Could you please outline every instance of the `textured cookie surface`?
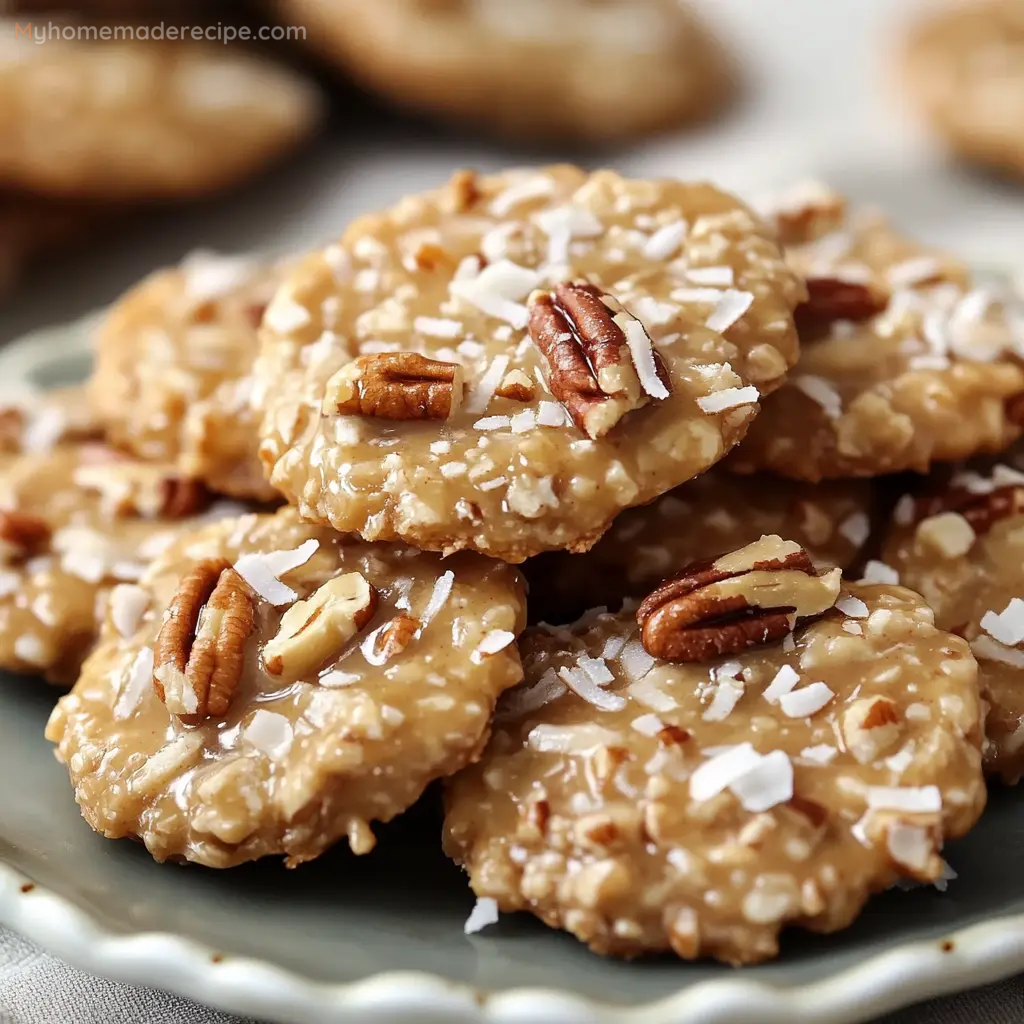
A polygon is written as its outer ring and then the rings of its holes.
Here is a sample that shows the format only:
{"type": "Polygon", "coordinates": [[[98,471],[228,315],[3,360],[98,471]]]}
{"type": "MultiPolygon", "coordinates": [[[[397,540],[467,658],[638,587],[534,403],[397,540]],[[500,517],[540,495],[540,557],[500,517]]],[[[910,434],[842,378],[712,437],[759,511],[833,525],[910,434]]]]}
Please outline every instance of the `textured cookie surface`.
{"type": "Polygon", "coordinates": [[[903,876],[926,880],[940,877],[942,840],[969,829],[984,807],[977,667],[965,641],[934,628],[931,611],[912,592],[891,586],[840,585],[837,569],[820,576],[765,566],[765,557],[791,559],[798,546],[769,537],[714,564],[727,578],[658,605],[640,633],[633,613],[589,615],[571,627],[529,630],[520,643],[527,681],[502,701],[491,741],[480,763],[451,780],[447,800],[445,850],[467,869],[473,890],[506,911],[529,910],[551,926],[570,931],[597,952],[627,956],[668,948],[685,959],[712,956],[734,963],[756,962],[777,954],[779,930],[791,923],[828,933],[850,924],[868,897],[903,876]],[[757,601],[816,609],[834,601],[834,608],[770,643],[749,646],[776,616],[757,601]],[[722,656],[699,662],[671,662],[652,656],[646,648],[693,654],[711,635],[722,656]],[[699,610],[749,597],[747,617],[702,621],[699,610]]]}
{"type": "Polygon", "coordinates": [[[288,276],[264,317],[253,401],[264,410],[262,454],[271,482],[309,518],[380,541],[400,538],[423,548],[450,551],[468,547],[515,562],[545,549],[589,547],[625,507],[648,501],[716,463],[744,435],[763,395],[778,387],[798,351],[790,312],[804,293],[760,223],[738,201],[706,185],[628,180],[608,171],[590,175],[569,166],[480,177],[462,172],[443,190],[406,199],[389,212],[357,221],[338,244],[310,257],[288,276]]]}
{"type": "Polygon", "coordinates": [[[165,553],[138,585],[115,594],[100,643],[73,691],[57,706],[46,731],[68,769],[84,816],[96,830],[111,838],[137,836],[157,859],[184,858],[219,868],[277,853],[295,864],[312,858],[346,837],[355,853],[366,853],[375,845],[370,822],[389,820],[413,804],[429,782],[474,761],[485,742],[497,696],[523,678],[514,638],[525,620],[523,588],[514,569],[469,553],[446,560],[410,549],[354,542],[328,529],[302,524],[289,509],[275,516],[246,516],[190,535],[165,553]]]}
{"type": "Polygon", "coordinates": [[[321,117],[321,100],[315,88],[295,73],[257,57],[225,47],[191,42],[161,43],[129,40],[50,40],[40,45],[27,36],[16,37],[13,21],[0,18],[0,184],[49,195],[124,200],[187,196],[217,191],[251,175],[309,135],[321,117]]]}
{"type": "Polygon", "coordinates": [[[715,469],[646,505],[624,512],[591,551],[577,555],[555,551],[530,560],[523,567],[530,584],[530,621],[566,622],[601,604],[615,611],[625,597],[641,598],[656,584],[689,564],[741,547],[766,534],[777,534],[799,542],[816,564],[847,568],[853,564],[871,535],[876,491],[871,481],[835,481],[811,485],[758,475],[747,478],[715,469]]]}
{"type": "MultiPolygon", "coordinates": [[[[138,580],[150,561],[185,530],[238,507],[212,505],[202,486],[179,476],[170,466],[134,462],[95,441],[65,441],[40,451],[53,427],[43,415],[18,431],[26,454],[0,454],[0,651],[0,668],[42,675],[56,683],[71,683],[97,636],[111,589],[119,583],[138,580]]],[[[9,449],[13,431],[5,431],[4,446],[9,449]]]]}
{"type": "Polygon", "coordinates": [[[441,4],[427,0],[333,0],[278,0],[277,6],[286,22],[308,25],[308,44],[399,105],[440,117],[468,121],[487,132],[524,138],[602,142],[646,133],[705,117],[717,111],[734,92],[733,67],[716,40],[693,12],[673,0],[516,0],[450,0],[441,4]]]}
{"type": "Polygon", "coordinates": [[[765,403],[761,414],[731,465],[743,471],[761,469],[804,480],[926,470],[935,461],[953,461],[981,452],[1000,452],[1020,434],[1022,422],[1024,319],[1018,300],[971,281],[968,270],[953,259],[900,236],[880,215],[865,213],[846,218],[840,198],[810,191],[795,194],[773,210],[791,264],[807,281],[811,299],[796,315],[802,343],[800,360],[783,389],[765,403]]]}
{"type": "Polygon", "coordinates": [[[1019,449],[985,473],[962,471],[940,490],[902,499],[896,508],[894,522],[882,552],[882,571],[922,594],[934,610],[937,624],[968,639],[977,660],[982,693],[989,706],[986,722],[985,770],[1015,784],[1024,772],[1024,582],[1024,462],[1019,449]]]}
{"type": "Polygon", "coordinates": [[[214,490],[234,496],[268,500],[276,494],[265,481],[258,457],[257,420],[249,405],[252,366],[257,354],[257,327],[284,269],[251,259],[196,253],[176,268],[154,273],[114,305],[95,334],[96,367],[90,386],[92,402],[112,442],[146,459],[171,462],[187,475],[202,479],[214,490]]]}
{"type": "Polygon", "coordinates": [[[1024,175],[1024,7],[1016,0],[978,0],[968,3],[952,4],[916,27],[906,48],[904,74],[910,92],[935,131],[961,156],[1018,175],[1024,175]]]}

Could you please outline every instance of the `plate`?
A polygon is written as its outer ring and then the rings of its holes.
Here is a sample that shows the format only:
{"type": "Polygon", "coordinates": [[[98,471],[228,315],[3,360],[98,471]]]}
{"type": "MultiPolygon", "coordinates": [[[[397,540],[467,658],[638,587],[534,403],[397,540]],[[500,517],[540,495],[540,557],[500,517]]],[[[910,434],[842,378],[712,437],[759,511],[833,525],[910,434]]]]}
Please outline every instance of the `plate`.
{"type": "MultiPolygon", "coordinates": [[[[958,875],[944,894],[932,888],[887,892],[873,901],[853,928],[829,938],[787,933],[779,962],[744,970],[658,958],[627,964],[599,959],[569,937],[547,929],[528,915],[507,916],[484,932],[467,938],[462,927],[474,901],[461,872],[440,854],[438,795],[432,792],[408,815],[380,831],[378,851],[360,859],[338,850],[294,872],[268,862],[222,872],[192,866],[156,865],[139,844],[101,840],[81,821],[64,771],[41,734],[56,693],[38,680],[4,676],[0,681],[0,810],[0,921],[86,971],[137,984],[165,988],[226,1010],[296,1024],[443,1022],[447,1024],[734,1024],[838,1024],[865,1020],[898,1006],[1024,971],[1024,815],[1018,791],[994,790],[982,825],[946,853],[958,875]]],[[[85,372],[88,323],[36,335],[0,352],[0,380],[9,392],[31,391],[85,372]]]]}

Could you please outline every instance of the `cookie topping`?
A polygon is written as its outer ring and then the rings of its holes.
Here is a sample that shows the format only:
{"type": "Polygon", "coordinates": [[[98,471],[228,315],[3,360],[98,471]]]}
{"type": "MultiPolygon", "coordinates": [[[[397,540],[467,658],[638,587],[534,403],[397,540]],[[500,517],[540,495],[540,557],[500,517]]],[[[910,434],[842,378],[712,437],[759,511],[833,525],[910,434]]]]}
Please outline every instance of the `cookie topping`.
{"type": "Polygon", "coordinates": [[[394,420],[447,419],[461,406],[463,391],[462,369],[458,364],[438,361],[410,351],[363,356],[344,367],[328,382],[324,406],[324,413],[350,414],[394,420]]]}
{"type": "Polygon", "coordinates": [[[39,553],[47,547],[51,538],[51,528],[42,518],[15,511],[6,510],[0,512],[0,551],[6,556],[5,560],[27,558],[39,553]]]}
{"type": "Polygon", "coordinates": [[[807,554],[798,545],[767,536],[760,541],[710,563],[697,563],[660,586],[643,601],[637,612],[644,648],[651,656],[670,661],[702,661],[780,639],[791,631],[795,622],[821,615],[834,605],[839,594],[840,570],[832,570],[819,576],[807,554]]]}
{"type": "Polygon", "coordinates": [[[268,673],[288,681],[296,680],[313,672],[330,658],[339,653],[353,636],[372,618],[377,606],[378,596],[375,589],[360,573],[350,573],[335,578],[322,585],[309,599],[297,602],[283,614],[277,635],[266,644],[262,656],[263,664],[268,673]]]}
{"type": "Polygon", "coordinates": [[[547,360],[550,389],[565,406],[576,425],[592,438],[602,437],[629,411],[647,403],[644,391],[664,399],[669,393],[658,377],[650,340],[639,321],[632,317],[612,299],[592,285],[564,283],[557,286],[554,293],[534,293],[530,299],[530,335],[547,360]],[[642,378],[637,375],[640,367],[644,370],[642,378]]]}
{"type": "Polygon", "coordinates": [[[252,592],[241,577],[223,559],[210,559],[199,563],[184,576],[155,642],[153,680],[154,690],[170,711],[186,724],[196,725],[205,718],[223,716],[227,711],[241,676],[246,643],[255,626],[255,604],[252,592]]]}

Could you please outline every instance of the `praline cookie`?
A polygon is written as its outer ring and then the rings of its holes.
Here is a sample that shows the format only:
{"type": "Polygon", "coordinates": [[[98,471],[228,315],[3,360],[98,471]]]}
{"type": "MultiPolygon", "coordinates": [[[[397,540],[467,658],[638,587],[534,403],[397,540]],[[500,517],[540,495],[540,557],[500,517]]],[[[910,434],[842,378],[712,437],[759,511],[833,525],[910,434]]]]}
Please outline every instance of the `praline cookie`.
{"type": "Polygon", "coordinates": [[[425,549],[452,551],[468,547],[515,563],[546,549],[587,549],[622,509],[645,502],[706,470],[743,437],[763,396],[779,386],[798,353],[791,311],[804,297],[803,286],[785,265],[766,228],[737,200],[707,185],[635,180],[565,166],[479,177],[464,171],[439,191],[407,198],[390,211],[357,221],[337,244],[309,257],[289,274],[264,317],[253,402],[264,410],[262,455],[270,480],[308,518],[376,540],[401,539],[425,549]]]}
{"type": "Polygon", "coordinates": [[[241,50],[187,41],[49,39],[43,46],[27,35],[17,36],[14,21],[0,18],[0,184],[44,195],[125,201],[193,196],[218,191],[251,176],[309,136],[322,117],[322,99],[314,86],[294,72],[241,50]]]}
{"type": "Polygon", "coordinates": [[[258,351],[257,329],[264,311],[282,277],[284,268],[251,258],[195,253],[178,266],[149,276],[114,305],[97,330],[95,341],[95,370],[89,386],[94,408],[104,423],[111,441],[145,459],[169,461],[186,474],[203,480],[213,490],[233,496],[267,500],[277,496],[265,480],[258,457],[257,420],[249,405],[252,366],[258,351]]]}
{"type": "Polygon", "coordinates": [[[22,455],[0,454],[0,668],[41,675],[55,683],[71,683],[97,637],[109,594],[117,584],[137,581],[150,561],[182,532],[226,511],[224,506],[211,506],[210,497],[198,482],[182,478],[170,467],[133,461],[96,442],[65,442],[47,451],[31,450],[22,455]]]}
{"type": "Polygon", "coordinates": [[[807,281],[810,299],[796,314],[802,344],[800,360],[784,387],[763,404],[763,411],[730,465],[741,472],[764,470],[802,480],[887,474],[906,470],[925,471],[933,462],[954,461],[982,452],[999,452],[1018,437],[1024,424],[1024,368],[1024,319],[1017,300],[972,282],[968,270],[953,259],[902,237],[880,216],[869,212],[844,218],[841,199],[810,191],[805,197],[791,196],[771,211],[785,241],[788,261],[807,281]]]}
{"type": "Polygon", "coordinates": [[[936,624],[967,639],[978,660],[981,691],[989,707],[986,723],[985,770],[1013,784],[1024,774],[1024,534],[1024,473],[1014,465],[1000,464],[985,473],[962,470],[941,489],[903,498],[896,508],[893,524],[875,571],[921,593],[935,611],[936,624]]]}
{"type": "Polygon", "coordinates": [[[747,478],[715,469],[645,505],[623,513],[591,551],[577,555],[555,551],[527,561],[523,567],[530,584],[530,620],[554,623],[571,621],[590,608],[604,605],[616,611],[624,598],[641,597],[662,580],[694,561],[744,546],[767,534],[777,534],[798,542],[816,565],[847,569],[855,563],[870,538],[878,502],[874,482],[863,480],[833,481],[812,485],[758,475],[747,478]]]}
{"type": "Polygon", "coordinates": [[[247,516],[186,536],[157,561],[136,588],[113,600],[101,640],[72,693],[55,708],[46,732],[69,771],[83,815],[93,828],[111,838],[135,835],[159,861],[178,857],[221,868],[266,855],[284,855],[292,866],[315,857],[341,838],[358,854],[373,849],[372,821],[388,821],[412,805],[429,783],[476,760],[486,740],[497,697],[523,678],[515,641],[526,617],[524,588],[515,569],[468,552],[448,559],[402,547],[366,544],[301,521],[288,509],[275,516],[247,516]]]}
{"type": "Polygon", "coordinates": [[[373,4],[357,0],[276,0],[284,21],[308,26],[308,43],[368,86],[405,108],[469,123],[490,133],[534,140],[602,142],[641,135],[707,117],[720,109],[735,93],[734,66],[714,36],[689,7],[672,0],[519,0],[511,4],[504,0],[377,0],[373,4]]]}
{"type": "Polygon", "coordinates": [[[1019,176],[1024,175],[1024,9],[1017,0],[974,0],[970,3],[953,4],[926,19],[913,31],[905,51],[903,77],[914,100],[936,133],[960,156],[1019,176]]]}
{"type": "Polygon", "coordinates": [[[685,959],[712,956],[739,965],[776,955],[780,929],[792,924],[827,933],[850,925],[869,896],[903,877],[934,881],[942,871],[942,840],[967,832],[985,807],[977,667],[965,641],[934,628],[931,612],[919,597],[904,588],[840,584],[839,569],[817,574],[798,546],[774,537],[699,566],[652,593],[636,611],[587,615],[569,628],[533,628],[520,641],[527,682],[502,700],[492,738],[479,764],[452,779],[447,796],[445,850],[466,868],[477,896],[494,899],[502,911],[526,910],[585,941],[595,952],[625,956],[669,949],[685,959]]]}

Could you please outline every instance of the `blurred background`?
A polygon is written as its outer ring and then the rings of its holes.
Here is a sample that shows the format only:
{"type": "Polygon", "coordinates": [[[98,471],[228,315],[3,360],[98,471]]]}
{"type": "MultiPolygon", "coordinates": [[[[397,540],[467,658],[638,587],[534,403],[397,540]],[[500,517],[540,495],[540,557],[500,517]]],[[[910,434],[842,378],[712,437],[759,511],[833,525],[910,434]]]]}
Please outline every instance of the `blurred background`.
{"type": "MultiPolygon", "coordinates": [[[[186,0],[8,0],[0,2],[0,171],[0,269],[7,250],[7,289],[0,299],[0,342],[105,305],[146,273],[197,249],[282,251],[306,248],[337,235],[353,216],[388,204],[405,193],[441,183],[453,169],[568,160],[635,174],[707,178],[750,197],[814,176],[860,200],[880,204],[909,230],[981,264],[1024,264],[1024,184],[955,161],[921,121],[901,84],[899,55],[911,26],[944,0],[692,0],[689,6],[720,41],[734,85],[702,104],[705,118],[624,139],[582,142],[559,130],[556,141],[529,139],[529,116],[515,131],[477,119],[471,124],[408,109],[424,105],[424,93],[385,62],[369,74],[364,56],[397,44],[389,26],[363,18],[364,39],[341,54],[335,28],[358,5],[454,16],[461,0],[237,0],[229,6],[186,0]],[[183,43],[135,42],[133,52],[114,59],[77,42],[15,40],[16,26],[49,24],[72,12],[116,25],[161,20],[202,25],[302,25],[307,40],[269,40],[253,46],[255,65],[218,41],[209,44],[207,56],[184,67],[183,43]],[[103,165],[104,146],[124,147],[118,132],[131,122],[135,135],[116,175],[103,165]],[[200,131],[174,106],[182,89],[206,119],[200,131]],[[176,149],[156,172],[147,162],[160,164],[172,134],[176,149]],[[128,93],[138,109],[121,113],[122,93],[128,93]],[[403,94],[402,110],[384,92],[403,94]],[[75,145],[89,157],[79,168],[75,145]],[[146,70],[158,49],[159,70],[146,70]]],[[[714,44],[702,34],[692,39],[679,60],[704,61],[714,44]]],[[[458,101],[494,88],[494,82],[463,79],[454,82],[458,101]]],[[[510,33],[531,3],[523,0],[487,0],[505,6],[510,33]]],[[[435,74],[445,82],[454,62],[439,53],[435,74]]],[[[579,0],[542,0],[555,15],[579,0]]],[[[609,74],[611,56],[593,68],[595,78],[609,74]]]]}

